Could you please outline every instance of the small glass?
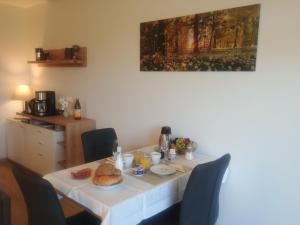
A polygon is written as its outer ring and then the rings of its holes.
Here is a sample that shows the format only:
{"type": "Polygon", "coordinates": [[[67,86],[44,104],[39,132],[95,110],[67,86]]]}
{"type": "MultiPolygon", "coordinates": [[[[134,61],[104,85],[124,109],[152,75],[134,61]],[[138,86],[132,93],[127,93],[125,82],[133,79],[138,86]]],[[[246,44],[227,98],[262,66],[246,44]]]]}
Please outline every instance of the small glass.
{"type": "Polygon", "coordinates": [[[136,165],[140,165],[140,162],[143,155],[142,152],[138,151],[137,151],[135,152],[134,153],[134,164],[136,165]]]}
{"type": "Polygon", "coordinates": [[[151,166],[151,159],[150,155],[145,153],[146,154],[143,154],[140,160],[140,165],[142,165],[144,167],[145,171],[149,170],[151,166]]]}
{"type": "Polygon", "coordinates": [[[117,153],[118,141],[116,138],[113,142],[112,150],[113,156],[113,160],[116,161],[117,153]]]}

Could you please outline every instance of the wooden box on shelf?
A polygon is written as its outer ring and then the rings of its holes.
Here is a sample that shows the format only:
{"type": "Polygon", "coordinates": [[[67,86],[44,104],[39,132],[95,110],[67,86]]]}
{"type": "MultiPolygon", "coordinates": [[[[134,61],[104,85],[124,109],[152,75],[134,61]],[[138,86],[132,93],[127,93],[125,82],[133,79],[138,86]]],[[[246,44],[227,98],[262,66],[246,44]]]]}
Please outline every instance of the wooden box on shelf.
{"type": "Polygon", "coordinates": [[[44,51],[49,53],[49,59],[43,60],[28,61],[28,63],[32,64],[36,64],[42,67],[86,67],[87,65],[87,48],[85,47],[80,47],[78,54],[76,59],[65,59],[65,48],[59,49],[48,49],[44,51]]]}

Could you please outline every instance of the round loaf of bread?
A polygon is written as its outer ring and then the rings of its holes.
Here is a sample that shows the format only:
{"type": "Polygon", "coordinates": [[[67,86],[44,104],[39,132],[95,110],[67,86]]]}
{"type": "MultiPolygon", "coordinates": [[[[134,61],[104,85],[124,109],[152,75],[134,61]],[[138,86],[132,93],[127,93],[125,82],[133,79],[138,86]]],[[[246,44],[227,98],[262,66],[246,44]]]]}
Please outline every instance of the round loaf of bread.
{"type": "Polygon", "coordinates": [[[95,172],[95,176],[106,176],[117,175],[121,175],[121,171],[115,168],[115,166],[109,163],[103,163],[99,165],[95,172]]]}
{"type": "Polygon", "coordinates": [[[93,181],[94,184],[104,186],[110,186],[118,183],[122,181],[122,176],[118,175],[104,175],[100,176],[94,176],[93,181]]]}

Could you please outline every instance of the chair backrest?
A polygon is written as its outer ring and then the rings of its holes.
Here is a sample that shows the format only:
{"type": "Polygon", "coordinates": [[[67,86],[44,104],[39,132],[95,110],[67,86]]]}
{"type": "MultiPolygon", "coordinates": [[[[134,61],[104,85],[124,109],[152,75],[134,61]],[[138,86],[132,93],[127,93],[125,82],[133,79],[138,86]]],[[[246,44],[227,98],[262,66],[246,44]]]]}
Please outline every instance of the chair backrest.
{"type": "Polygon", "coordinates": [[[98,129],[86,132],[82,134],[81,138],[83,146],[84,159],[86,163],[109,157],[113,155],[113,146],[116,140],[117,140],[117,136],[115,130],[112,128],[104,128],[102,129],[98,129]]]}
{"type": "Polygon", "coordinates": [[[14,175],[19,185],[24,197],[27,208],[28,214],[28,225],[66,225],[66,221],[56,193],[53,187],[48,181],[37,176],[23,171],[22,168],[15,167],[13,170],[14,175]]]}
{"type": "Polygon", "coordinates": [[[0,225],[10,225],[11,223],[11,215],[10,200],[9,196],[5,194],[5,193],[0,190],[0,225]]]}
{"type": "Polygon", "coordinates": [[[219,209],[219,194],[222,181],[224,174],[229,163],[231,158],[230,154],[227,154],[214,161],[199,165],[194,168],[188,181],[186,189],[184,193],[180,214],[180,225],[214,225],[218,217],[219,209]]]}

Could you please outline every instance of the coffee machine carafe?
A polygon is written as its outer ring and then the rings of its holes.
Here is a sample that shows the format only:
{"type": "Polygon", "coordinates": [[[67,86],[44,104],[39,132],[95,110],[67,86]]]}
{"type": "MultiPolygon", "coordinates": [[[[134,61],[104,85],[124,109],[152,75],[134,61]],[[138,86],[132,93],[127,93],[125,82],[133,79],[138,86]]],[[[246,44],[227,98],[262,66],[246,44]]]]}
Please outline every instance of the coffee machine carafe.
{"type": "Polygon", "coordinates": [[[161,128],[161,133],[159,139],[159,147],[161,154],[161,159],[163,159],[168,152],[171,141],[171,128],[167,126],[165,126],[161,128]]]}
{"type": "Polygon", "coordinates": [[[34,106],[35,107],[34,110],[35,114],[39,116],[45,116],[47,113],[47,106],[46,101],[38,100],[36,100],[34,106]]]}
{"type": "Polygon", "coordinates": [[[55,99],[55,92],[53,91],[36,91],[35,93],[35,97],[33,113],[34,115],[41,116],[55,115],[56,114],[55,99]]]}

